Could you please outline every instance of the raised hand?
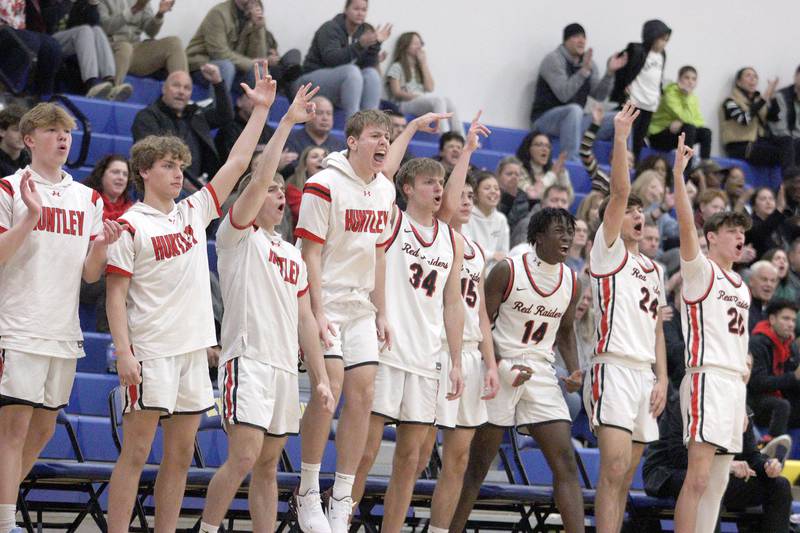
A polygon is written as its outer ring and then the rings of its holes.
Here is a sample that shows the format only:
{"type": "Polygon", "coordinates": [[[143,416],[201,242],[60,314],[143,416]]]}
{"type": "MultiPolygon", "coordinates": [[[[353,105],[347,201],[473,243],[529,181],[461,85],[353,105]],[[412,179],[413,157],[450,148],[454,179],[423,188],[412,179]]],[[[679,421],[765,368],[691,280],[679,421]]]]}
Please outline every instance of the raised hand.
{"type": "Polygon", "coordinates": [[[206,80],[210,83],[215,85],[223,81],[219,68],[216,64],[210,63],[206,63],[200,69],[201,73],[206,80]]]}
{"type": "Polygon", "coordinates": [[[28,216],[32,219],[38,221],[41,215],[42,207],[41,198],[37,190],[35,182],[31,178],[31,172],[26,170],[23,174],[20,183],[20,191],[23,202],[28,210],[28,216]]]}
{"type": "Polygon", "coordinates": [[[492,132],[485,126],[479,122],[482,111],[478,111],[471,123],[466,138],[465,144],[463,150],[465,152],[473,152],[479,148],[480,146],[479,136],[488,137],[492,132]]]}
{"type": "Polygon", "coordinates": [[[563,173],[567,156],[568,155],[566,151],[561,151],[557,159],[553,164],[551,169],[554,174],[558,177],[563,173]]]}
{"type": "Polygon", "coordinates": [[[768,82],[767,88],[764,94],[764,99],[768,101],[772,99],[777,88],[780,78],[776,77],[768,82]]]}
{"type": "Polygon", "coordinates": [[[615,54],[610,57],[607,63],[607,71],[613,73],[626,65],[628,60],[628,55],[626,51],[621,54],[615,54]]]}
{"type": "Polygon", "coordinates": [[[315,116],[316,104],[310,100],[319,92],[319,86],[312,89],[312,84],[309,83],[299,88],[292,103],[287,111],[285,118],[294,124],[298,124],[306,122],[315,116]]]}
{"type": "Polygon", "coordinates": [[[422,116],[416,118],[408,125],[415,129],[412,131],[422,131],[432,133],[438,132],[439,122],[441,120],[447,119],[451,117],[453,113],[438,113],[430,112],[422,116]]]}
{"type": "Polygon", "coordinates": [[[693,148],[685,145],[685,133],[680,133],[678,140],[678,145],[676,150],[673,168],[673,174],[675,177],[679,176],[683,176],[685,170],[694,153],[693,148]]]}
{"type": "Polygon", "coordinates": [[[417,50],[416,57],[417,61],[421,64],[425,64],[427,61],[427,55],[425,50],[422,47],[417,50]]]}
{"type": "Polygon", "coordinates": [[[244,93],[248,96],[255,106],[263,106],[269,108],[275,100],[277,88],[277,82],[268,74],[268,66],[266,61],[261,60],[254,64],[255,85],[252,89],[246,83],[241,83],[240,85],[244,93]]]}
{"type": "Polygon", "coordinates": [[[392,29],[392,24],[388,23],[378,27],[375,31],[375,35],[378,43],[382,43],[386,41],[390,37],[392,29]]]}
{"type": "Polygon", "coordinates": [[[620,111],[615,115],[614,120],[615,135],[624,135],[625,139],[629,136],[632,129],[633,124],[639,115],[639,110],[633,105],[627,102],[620,111]]]}
{"type": "Polygon", "coordinates": [[[582,58],[581,65],[581,69],[587,72],[591,72],[592,68],[593,48],[588,48],[584,53],[582,58]]]}
{"type": "Polygon", "coordinates": [[[171,11],[172,8],[174,4],[175,0],[161,0],[159,3],[158,14],[162,15],[167,12],[171,11]]]}

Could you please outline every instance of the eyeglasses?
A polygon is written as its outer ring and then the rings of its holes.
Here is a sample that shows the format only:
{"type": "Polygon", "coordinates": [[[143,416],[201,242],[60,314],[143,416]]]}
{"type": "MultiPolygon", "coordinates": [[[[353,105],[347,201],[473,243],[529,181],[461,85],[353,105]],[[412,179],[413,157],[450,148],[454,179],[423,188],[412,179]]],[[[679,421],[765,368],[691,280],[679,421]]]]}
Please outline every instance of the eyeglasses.
{"type": "Polygon", "coordinates": [[[550,143],[546,142],[533,142],[532,145],[533,147],[540,148],[549,148],[551,147],[550,143]]]}

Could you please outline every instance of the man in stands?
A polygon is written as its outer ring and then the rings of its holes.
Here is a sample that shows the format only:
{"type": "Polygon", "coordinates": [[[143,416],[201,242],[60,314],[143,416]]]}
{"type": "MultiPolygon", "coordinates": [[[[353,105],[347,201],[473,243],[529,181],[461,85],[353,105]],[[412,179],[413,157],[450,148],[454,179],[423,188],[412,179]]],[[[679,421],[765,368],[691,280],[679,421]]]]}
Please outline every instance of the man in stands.
{"type": "Polygon", "coordinates": [[[435,159],[441,162],[445,168],[448,177],[459,160],[466,140],[459,133],[452,132],[445,132],[439,139],[439,154],[435,159]]]}
{"type": "Polygon", "coordinates": [[[800,351],[794,341],[798,307],[797,303],[786,300],[776,300],[767,306],[767,319],[756,324],[749,342],[749,350],[753,358],[753,366],[752,375],[748,386],[749,400],[755,413],[755,420],[757,424],[768,427],[767,433],[762,436],[762,440],[768,441],[777,436],[787,433],[788,429],[800,426],[800,351]]]}
{"type": "Polygon", "coordinates": [[[646,218],[642,231],[642,237],[639,248],[640,252],[651,260],[655,261],[658,259],[660,251],[660,234],[657,224],[651,220],[646,218]]]}
{"type": "Polygon", "coordinates": [[[390,132],[390,139],[392,143],[405,129],[408,123],[405,115],[397,111],[391,110],[385,110],[386,114],[389,115],[391,123],[392,128],[390,132]]]}
{"type": "Polygon", "coordinates": [[[627,63],[627,55],[613,56],[608,60],[605,73],[601,78],[596,64],[593,60],[593,50],[586,48],[586,36],[584,28],[577,22],[564,27],[562,44],[545,56],[540,65],[531,117],[532,129],[553,136],[559,137],[562,151],[567,152],[569,159],[577,160],[580,140],[585,127],[583,110],[589,96],[599,101],[605,100],[612,90],[615,72],[627,63]]]}
{"type": "Polygon", "coordinates": [[[25,167],[30,161],[19,126],[20,121],[26,110],[19,105],[10,105],[0,111],[0,177],[8,176],[14,173],[19,169],[25,167]]]}
{"type": "Polygon", "coordinates": [[[512,228],[511,241],[511,247],[527,242],[527,229],[531,218],[534,213],[540,209],[549,207],[565,209],[569,209],[569,199],[570,191],[565,187],[559,184],[553,184],[544,190],[542,202],[532,208],[528,214],[523,218],[512,228]]]}
{"type": "Polygon", "coordinates": [[[340,138],[330,135],[333,127],[333,115],[334,109],[330,100],[324,96],[316,95],[313,100],[316,106],[315,116],[305,124],[303,128],[292,132],[289,137],[286,144],[287,150],[300,155],[307,146],[314,146],[326,148],[330,152],[340,151],[347,148],[346,144],[340,138]]]}
{"type": "Polygon", "coordinates": [[[191,178],[198,178],[203,174],[213,176],[221,166],[221,159],[211,134],[211,129],[220,127],[234,120],[229,95],[226,90],[218,67],[212,64],[208,64],[203,67],[204,76],[214,85],[215,104],[204,109],[190,102],[192,90],[192,79],[186,71],[177,71],[168,76],[162,88],[162,96],[148,107],[138,112],[132,126],[133,139],[137,142],[150,135],[173,135],[182,139],[190,149],[191,162],[184,172],[191,178]]]}
{"type": "Polygon", "coordinates": [[[122,227],[114,221],[102,222],[103,202],[98,193],[75,181],[63,170],[70,148],[75,122],[65,110],[51,103],[42,103],[26,113],[20,121],[20,133],[32,155],[32,162],[28,167],[0,180],[0,310],[0,351],[2,361],[0,381],[0,533],[7,533],[14,529],[19,486],[54,433],[57,414],[69,401],[78,359],[84,356],[83,339],[77,313],[81,279],[91,284],[99,279],[105,264],[108,245],[120,238],[122,227]]]}
{"type": "Polygon", "coordinates": [[[750,276],[748,281],[748,285],[751,293],[751,305],[748,326],[748,330],[752,332],[753,328],[760,322],[767,319],[767,311],[768,304],[774,295],[778,280],[778,273],[776,267],[769,261],[761,260],[753,264],[750,269],[750,276]]]}
{"type": "Polygon", "coordinates": [[[110,39],[116,66],[115,85],[122,85],[128,73],[137,76],[150,76],[165,68],[168,73],[188,70],[186,55],[180,38],[173,36],[155,39],[164,22],[164,15],[172,9],[175,0],[159,0],[157,10],[153,11],[149,0],[99,0],[100,23],[110,39]],[[147,39],[142,40],[142,33],[146,33],[147,39]]]}

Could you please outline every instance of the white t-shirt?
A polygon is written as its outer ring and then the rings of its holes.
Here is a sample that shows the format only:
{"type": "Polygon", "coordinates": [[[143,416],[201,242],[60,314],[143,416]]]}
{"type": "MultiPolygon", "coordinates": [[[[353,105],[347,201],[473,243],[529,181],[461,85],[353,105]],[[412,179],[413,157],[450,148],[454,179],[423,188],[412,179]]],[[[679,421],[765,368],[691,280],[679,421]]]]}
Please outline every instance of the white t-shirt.
{"type": "Polygon", "coordinates": [[[17,350],[58,357],[72,358],[84,356],[83,339],[78,316],[79,293],[84,263],[91,241],[102,232],[103,201],[97,192],[73,180],[69,174],[62,172],[62,180],[54,184],[43,178],[28,167],[0,181],[0,233],[6,231],[25,218],[28,210],[21,197],[20,184],[23,172],[30,171],[42,203],[42,213],[38,223],[13,256],[0,269],[0,348],[17,350]]]}
{"type": "Polygon", "coordinates": [[[342,152],[334,152],[325,159],[326,168],[313,176],[305,184],[295,233],[297,237],[323,244],[321,263],[321,289],[323,304],[353,302],[369,304],[369,294],[374,286],[375,262],[375,249],[378,244],[387,240],[391,233],[390,216],[395,197],[395,186],[381,173],[368,183],[357,177],[342,152]]]}
{"type": "Polygon", "coordinates": [[[641,70],[635,79],[631,82],[630,89],[630,98],[636,107],[647,111],[654,112],[658,109],[661,93],[661,82],[664,62],[662,53],[650,51],[641,70]]]}
{"type": "Polygon", "coordinates": [[[637,363],[655,364],[656,327],[659,309],[667,305],[660,271],[654,262],[642,254],[634,255],[627,250],[620,235],[609,248],[605,240],[603,223],[597,231],[590,255],[593,300],[597,341],[595,348],[595,355],[612,354],[637,363]]]}
{"type": "Polygon", "coordinates": [[[472,213],[468,222],[462,229],[463,234],[481,246],[487,255],[487,272],[497,263],[492,256],[497,252],[508,254],[510,246],[510,229],[505,215],[496,209],[491,212],[489,216],[485,216],[477,207],[473,207],[472,213]]]}
{"type": "Polygon", "coordinates": [[[109,248],[107,273],[130,277],[130,284],[127,299],[128,328],[134,355],[140,361],[178,355],[216,345],[216,338],[211,299],[207,244],[205,229],[211,221],[222,214],[213,186],[209,184],[199,191],[175,204],[168,215],[142,202],[133,205],[118,221],[129,225],[129,230],[109,248]]]}
{"type": "Polygon", "coordinates": [[[233,358],[243,356],[255,359],[296,375],[299,349],[298,336],[298,299],[308,291],[307,271],[299,250],[284,240],[275,232],[269,233],[250,224],[238,227],[230,220],[233,207],[217,229],[216,242],[220,283],[225,310],[222,323],[220,365],[233,358]]]}

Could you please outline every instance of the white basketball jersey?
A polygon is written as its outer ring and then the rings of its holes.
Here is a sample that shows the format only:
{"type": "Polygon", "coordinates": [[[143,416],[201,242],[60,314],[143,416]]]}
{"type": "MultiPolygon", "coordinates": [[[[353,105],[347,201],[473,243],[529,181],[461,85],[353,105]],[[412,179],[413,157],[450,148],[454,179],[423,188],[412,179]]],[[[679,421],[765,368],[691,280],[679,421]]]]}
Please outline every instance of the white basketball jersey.
{"type": "Polygon", "coordinates": [[[645,256],[629,253],[620,237],[608,249],[603,241],[603,230],[602,225],[598,230],[595,244],[591,251],[593,304],[595,312],[596,343],[594,351],[596,355],[612,354],[637,363],[655,364],[656,327],[660,308],[666,305],[661,273],[655,263],[645,256]]]}
{"type": "Polygon", "coordinates": [[[569,305],[575,290],[575,273],[567,266],[562,263],[558,265],[543,265],[533,252],[505,259],[510,267],[510,278],[493,323],[493,337],[496,347],[496,353],[501,358],[527,358],[554,362],[553,347],[561,320],[569,305]],[[544,290],[543,285],[544,278],[551,278],[548,284],[549,290],[544,290]]]}
{"type": "Polygon", "coordinates": [[[686,348],[686,368],[707,367],[717,367],[743,374],[747,373],[746,364],[749,336],[748,328],[749,310],[751,299],[749,288],[744,284],[742,278],[733,272],[726,272],[718,265],[699,254],[699,259],[706,262],[710,267],[710,278],[705,293],[698,299],[690,300],[685,297],[682,309],[682,325],[686,348]]]}
{"type": "Polygon", "coordinates": [[[478,289],[486,262],[483,250],[477,243],[462,235],[464,242],[464,258],[461,271],[461,292],[465,308],[465,317],[463,341],[467,343],[481,342],[482,338],[479,320],[479,311],[481,303],[480,296],[478,289]]]}
{"type": "Polygon", "coordinates": [[[386,314],[394,334],[391,350],[384,349],[380,356],[380,363],[431,378],[439,378],[439,353],[442,348],[442,332],[444,328],[444,290],[454,259],[455,239],[453,230],[443,222],[435,220],[430,237],[426,239],[421,230],[415,227],[407,215],[399,211],[391,238],[386,245],[386,314]]]}

